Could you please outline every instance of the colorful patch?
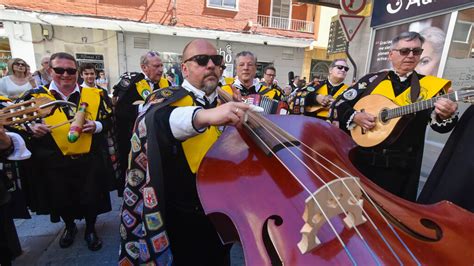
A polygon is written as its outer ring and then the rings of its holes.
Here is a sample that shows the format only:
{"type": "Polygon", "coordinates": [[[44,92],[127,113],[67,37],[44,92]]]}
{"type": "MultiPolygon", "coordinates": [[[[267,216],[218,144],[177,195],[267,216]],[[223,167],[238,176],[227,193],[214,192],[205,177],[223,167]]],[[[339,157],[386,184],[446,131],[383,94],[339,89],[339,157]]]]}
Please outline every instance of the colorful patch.
{"type": "Polygon", "coordinates": [[[141,138],[145,137],[147,132],[146,129],[145,119],[141,119],[139,123],[138,124],[138,136],[141,138]]]}
{"type": "Polygon", "coordinates": [[[135,225],[135,224],[137,220],[128,210],[123,210],[122,215],[122,220],[126,227],[129,228],[130,228],[135,225]]]}
{"type": "Polygon", "coordinates": [[[171,266],[173,261],[173,256],[170,249],[168,249],[159,256],[156,261],[158,265],[163,266],[171,266]]]}
{"type": "Polygon", "coordinates": [[[155,213],[146,214],[145,217],[146,224],[148,229],[152,231],[158,230],[163,224],[160,212],[153,212],[155,213]]]}
{"type": "Polygon", "coordinates": [[[168,247],[169,243],[167,236],[165,231],[164,231],[152,238],[151,237],[151,242],[153,246],[155,253],[159,253],[166,249],[168,247]]]}
{"type": "Polygon", "coordinates": [[[141,96],[144,100],[145,99],[152,93],[148,90],[146,89],[142,91],[141,96]]]}
{"type": "Polygon", "coordinates": [[[126,187],[123,193],[124,202],[129,206],[133,206],[137,201],[139,196],[134,193],[127,187],[126,187]]]}
{"type": "Polygon", "coordinates": [[[144,237],[146,234],[145,230],[144,232],[144,227],[143,223],[140,223],[132,232],[134,235],[140,238],[144,237]]]}
{"type": "Polygon", "coordinates": [[[145,177],[144,174],[144,172],[138,169],[132,169],[128,171],[127,176],[127,182],[130,186],[135,187],[142,183],[145,177]]]}
{"type": "Polygon", "coordinates": [[[131,150],[135,153],[139,152],[141,147],[141,143],[139,137],[134,133],[131,138],[131,150]]]}
{"type": "Polygon", "coordinates": [[[357,91],[354,89],[348,89],[350,90],[346,91],[343,95],[345,99],[350,101],[351,100],[355,99],[357,96],[357,91]]]}
{"type": "Polygon", "coordinates": [[[134,266],[134,264],[126,257],[125,257],[119,261],[119,266],[134,266]]]}
{"type": "Polygon", "coordinates": [[[135,242],[127,242],[125,245],[125,249],[128,255],[134,259],[137,260],[140,255],[140,250],[139,243],[134,241],[135,242]]]}
{"type": "Polygon", "coordinates": [[[144,206],[150,209],[156,207],[157,205],[157,198],[154,189],[151,187],[146,187],[143,189],[144,201],[144,206]]]}
{"type": "Polygon", "coordinates": [[[119,230],[120,232],[121,238],[125,240],[127,237],[127,232],[124,225],[121,222],[119,230]]]}
{"type": "Polygon", "coordinates": [[[147,160],[147,156],[142,152],[134,159],[135,163],[137,163],[138,166],[144,170],[148,169],[147,168],[148,161],[147,160]]]}
{"type": "Polygon", "coordinates": [[[134,212],[140,216],[142,215],[143,211],[143,202],[141,199],[136,205],[135,209],[134,207],[134,212]]]}
{"type": "Polygon", "coordinates": [[[150,255],[148,246],[146,242],[147,241],[142,239],[139,241],[140,249],[140,260],[142,261],[146,261],[150,259],[150,255]]]}
{"type": "Polygon", "coordinates": [[[362,83],[358,83],[358,89],[366,89],[367,85],[367,83],[365,82],[360,82],[362,83]]]}
{"type": "Polygon", "coordinates": [[[307,91],[310,92],[316,91],[315,90],[315,88],[313,87],[307,87],[307,91]]]}
{"type": "Polygon", "coordinates": [[[160,95],[164,97],[164,98],[168,98],[174,93],[171,90],[167,89],[162,89],[160,90],[159,91],[160,95]]]}

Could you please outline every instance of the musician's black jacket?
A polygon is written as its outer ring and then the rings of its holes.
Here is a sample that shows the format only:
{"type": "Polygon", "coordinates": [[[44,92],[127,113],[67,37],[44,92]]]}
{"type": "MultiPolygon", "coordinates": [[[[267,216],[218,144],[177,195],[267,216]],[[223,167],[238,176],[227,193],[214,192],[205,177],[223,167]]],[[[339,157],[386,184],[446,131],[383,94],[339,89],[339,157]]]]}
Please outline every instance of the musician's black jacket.
{"type": "Polygon", "coordinates": [[[449,138],[443,150],[434,166],[418,199],[419,203],[430,204],[438,202],[442,200],[448,200],[474,213],[474,180],[473,176],[474,170],[474,110],[474,106],[470,106],[464,113],[449,138]]]}
{"type": "MultiPolygon", "coordinates": [[[[426,125],[429,124],[432,129],[440,133],[449,132],[455,125],[457,121],[457,116],[443,121],[439,121],[432,118],[433,109],[428,109],[412,115],[412,119],[407,125],[398,138],[393,144],[368,148],[359,147],[353,155],[353,160],[361,172],[385,189],[403,198],[414,201],[416,197],[423,153],[426,125]]],[[[384,74],[380,72],[366,75],[350,88],[345,91],[336,101],[334,105],[336,112],[336,117],[340,124],[340,128],[346,131],[350,129],[355,112],[353,107],[361,97],[371,82],[375,82],[376,76],[384,74]]],[[[424,76],[415,72],[402,82],[398,76],[391,70],[383,80],[390,80],[396,97],[410,87],[412,75],[417,75],[420,81],[424,76]]]]}

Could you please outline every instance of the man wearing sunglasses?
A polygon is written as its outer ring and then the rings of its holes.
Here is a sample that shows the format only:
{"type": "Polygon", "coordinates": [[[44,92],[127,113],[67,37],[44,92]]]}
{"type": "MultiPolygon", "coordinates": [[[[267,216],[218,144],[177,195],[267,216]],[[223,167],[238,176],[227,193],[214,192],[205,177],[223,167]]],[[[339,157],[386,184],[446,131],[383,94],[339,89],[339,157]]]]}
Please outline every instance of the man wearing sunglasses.
{"type": "Polygon", "coordinates": [[[209,218],[205,215],[197,194],[196,185],[196,173],[205,154],[219,136],[224,125],[240,125],[243,121],[248,105],[241,102],[231,102],[219,105],[217,101],[217,89],[222,71],[222,56],[217,54],[216,47],[206,40],[198,39],[192,41],[185,46],[181,65],[184,81],[181,87],[166,88],[156,91],[149,96],[135,124],[135,129],[131,141],[132,149],[122,208],[120,232],[122,238],[118,265],[136,265],[156,262],[160,265],[216,265],[229,265],[229,247],[223,245],[209,218]]]}
{"type": "MultiPolygon", "coordinates": [[[[377,115],[354,109],[353,107],[364,95],[377,94],[385,96],[401,107],[421,100],[425,100],[446,92],[450,89],[450,81],[431,76],[424,76],[419,74],[414,70],[420,60],[424,38],[416,32],[404,32],[393,39],[388,57],[394,69],[366,75],[342,94],[335,103],[336,115],[341,129],[350,130],[357,125],[363,130],[375,130],[377,115]]],[[[443,98],[436,101],[434,109],[428,109],[402,118],[407,120],[406,126],[399,131],[400,135],[390,144],[384,144],[369,148],[358,147],[355,158],[355,164],[363,174],[388,191],[407,200],[414,201],[416,197],[421,166],[426,125],[429,124],[433,130],[442,133],[450,131],[457,122],[457,104],[450,100],[443,98]]]]}
{"type": "Polygon", "coordinates": [[[308,86],[306,90],[309,92],[304,99],[301,105],[304,105],[304,115],[315,117],[326,120],[329,116],[329,107],[336,98],[349,87],[343,83],[349,69],[348,65],[345,59],[334,59],[329,66],[329,74],[328,79],[321,82],[315,86],[308,86]]]}
{"type": "Polygon", "coordinates": [[[50,59],[50,73],[52,80],[49,85],[36,88],[25,93],[22,100],[28,100],[32,98],[46,97],[52,100],[63,100],[71,102],[79,106],[80,103],[87,103],[87,115],[78,140],[74,142],[69,142],[67,137],[76,112],[65,107],[59,107],[41,123],[38,122],[29,126],[32,135],[31,142],[35,175],[32,186],[35,190],[32,200],[36,205],[31,208],[41,214],[51,214],[51,222],[59,222],[60,217],[65,224],[65,228],[59,240],[60,248],[69,248],[73,243],[78,230],[74,220],[85,218],[86,224],[84,238],[88,248],[92,251],[98,251],[102,246],[102,242],[98,236],[95,227],[97,215],[111,210],[109,192],[112,182],[106,172],[105,157],[104,153],[107,149],[105,136],[107,130],[110,126],[110,108],[104,98],[104,91],[96,88],[83,88],[77,85],[77,73],[78,65],[74,57],[67,53],[60,52],[52,55],[50,59]]]}
{"type": "MultiPolygon", "coordinates": [[[[121,171],[124,175],[128,164],[128,154],[130,151],[130,140],[134,123],[137,116],[140,105],[146,98],[150,94],[155,90],[171,86],[171,84],[163,75],[163,64],[160,56],[157,51],[149,51],[140,57],[140,63],[141,72],[127,72],[122,75],[119,82],[113,88],[113,99],[115,110],[114,110],[116,125],[118,152],[121,156],[119,158],[121,171]]],[[[120,185],[118,192],[121,196],[123,189],[120,185]]],[[[124,184],[125,180],[125,176],[123,175],[120,184],[124,184]]]]}

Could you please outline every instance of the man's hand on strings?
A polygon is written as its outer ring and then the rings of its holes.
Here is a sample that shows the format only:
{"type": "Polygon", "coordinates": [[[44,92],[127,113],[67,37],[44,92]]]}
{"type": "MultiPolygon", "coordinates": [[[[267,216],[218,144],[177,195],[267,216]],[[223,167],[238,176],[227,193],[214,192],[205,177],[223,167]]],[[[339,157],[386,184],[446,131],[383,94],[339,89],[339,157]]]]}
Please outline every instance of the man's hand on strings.
{"type": "Polygon", "coordinates": [[[207,109],[202,110],[197,112],[196,116],[194,118],[194,126],[197,128],[203,128],[211,125],[218,126],[223,125],[227,125],[240,126],[244,121],[245,117],[245,113],[251,108],[250,105],[240,102],[229,102],[215,108],[207,109]]]}
{"type": "Polygon", "coordinates": [[[39,123],[33,124],[35,125],[30,126],[30,128],[33,134],[33,137],[38,138],[42,137],[51,132],[51,130],[47,125],[39,123]]]}
{"type": "Polygon", "coordinates": [[[369,130],[373,129],[375,127],[376,123],[375,124],[376,118],[374,115],[364,112],[357,112],[353,119],[354,123],[355,123],[364,129],[369,130]]]}
{"type": "MultiPolygon", "coordinates": [[[[458,104],[446,98],[439,98],[434,104],[435,108],[435,112],[440,119],[443,120],[451,118],[453,114],[457,111],[458,107],[458,104]]],[[[452,88],[448,89],[448,93],[453,92],[452,88]]]]}

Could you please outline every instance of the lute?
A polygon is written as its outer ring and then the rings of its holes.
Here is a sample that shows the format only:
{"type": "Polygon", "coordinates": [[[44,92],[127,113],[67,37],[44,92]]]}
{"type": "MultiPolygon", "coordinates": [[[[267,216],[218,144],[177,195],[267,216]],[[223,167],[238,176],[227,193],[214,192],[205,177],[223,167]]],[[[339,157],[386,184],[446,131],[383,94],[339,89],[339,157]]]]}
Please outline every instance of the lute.
{"type": "Polygon", "coordinates": [[[370,130],[366,130],[357,125],[351,130],[351,135],[353,139],[359,146],[366,147],[372,147],[378,145],[390,144],[398,137],[400,132],[404,127],[399,123],[402,123],[401,117],[428,109],[433,108],[436,101],[441,98],[446,98],[456,102],[460,101],[470,103],[474,103],[474,87],[467,87],[454,92],[410,104],[404,106],[400,106],[384,96],[376,94],[369,95],[362,98],[355,104],[354,109],[361,112],[365,112],[376,115],[375,127],[370,130]]]}

